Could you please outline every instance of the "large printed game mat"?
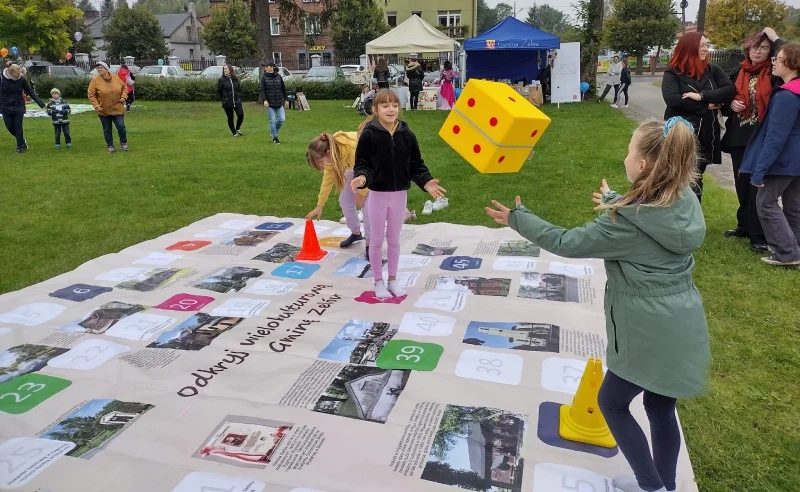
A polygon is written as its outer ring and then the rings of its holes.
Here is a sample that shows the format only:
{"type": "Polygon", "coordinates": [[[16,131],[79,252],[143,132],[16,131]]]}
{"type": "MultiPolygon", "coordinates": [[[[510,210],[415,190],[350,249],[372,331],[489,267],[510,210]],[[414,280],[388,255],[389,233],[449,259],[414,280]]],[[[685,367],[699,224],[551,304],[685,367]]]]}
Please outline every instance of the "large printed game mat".
{"type": "MultiPolygon", "coordinates": [[[[631,472],[620,450],[566,441],[558,437],[559,406],[571,403],[588,357],[604,357],[606,338],[603,309],[605,274],[602,261],[565,259],[541,250],[511,230],[444,224],[403,227],[399,276],[409,295],[383,302],[376,300],[362,242],[342,251],[337,245],[350,231],[337,223],[321,221],[314,224],[326,257],[318,262],[293,261],[303,242],[304,220],[219,213],[180,230],[90,261],[70,272],[25,289],[0,296],[0,488],[44,492],[144,491],[207,492],[349,492],[410,491],[615,492],[609,478],[631,472]]],[[[698,490],[684,445],[678,468],[679,491],[698,490]]],[[[631,407],[647,433],[647,420],[639,399],[631,407]]]]}

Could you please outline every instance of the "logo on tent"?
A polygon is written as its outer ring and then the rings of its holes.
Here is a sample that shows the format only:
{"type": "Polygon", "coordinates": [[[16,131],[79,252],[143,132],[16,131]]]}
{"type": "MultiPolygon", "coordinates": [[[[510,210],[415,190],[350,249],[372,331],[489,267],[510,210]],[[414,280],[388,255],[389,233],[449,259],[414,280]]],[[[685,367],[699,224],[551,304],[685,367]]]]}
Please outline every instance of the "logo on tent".
{"type": "Polygon", "coordinates": [[[496,41],[494,40],[486,40],[485,42],[486,44],[486,48],[489,49],[495,49],[495,45],[496,41]]]}

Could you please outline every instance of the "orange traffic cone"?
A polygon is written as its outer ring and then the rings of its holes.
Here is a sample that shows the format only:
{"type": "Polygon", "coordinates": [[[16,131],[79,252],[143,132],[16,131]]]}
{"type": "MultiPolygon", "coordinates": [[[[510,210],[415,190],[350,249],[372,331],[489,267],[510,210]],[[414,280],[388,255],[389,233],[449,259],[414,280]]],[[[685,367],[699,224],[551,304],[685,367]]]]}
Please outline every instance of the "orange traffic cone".
{"type": "Polygon", "coordinates": [[[312,220],[308,219],[306,223],[301,251],[295,256],[295,260],[315,261],[319,261],[327,255],[327,252],[321,249],[312,220]]]}

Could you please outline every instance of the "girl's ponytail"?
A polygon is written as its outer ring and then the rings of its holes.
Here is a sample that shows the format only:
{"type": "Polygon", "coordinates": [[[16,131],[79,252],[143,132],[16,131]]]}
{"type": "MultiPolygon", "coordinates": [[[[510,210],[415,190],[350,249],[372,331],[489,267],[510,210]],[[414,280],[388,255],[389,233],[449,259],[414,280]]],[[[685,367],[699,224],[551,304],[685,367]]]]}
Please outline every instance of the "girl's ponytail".
{"type": "Polygon", "coordinates": [[[646,164],[640,175],[632,184],[631,190],[619,200],[613,203],[599,205],[596,210],[608,209],[613,217],[620,207],[634,205],[641,206],[664,207],[673,204],[683,190],[697,180],[697,143],[692,124],[681,117],[675,117],[665,122],[653,121],[642,124],[635,132],[637,139],[637,155],[645,160],[646,164]]]}
{"type": "Polygon", "coordinates": [[[333,159],[333,154],[331,142],[333,142],[333,137],[327,131],[313,138],[309,144],[306,157],[309,165],[314,169],[321,172],[324,168],[320,160],[331,150],[331,156],[333,159]]]}

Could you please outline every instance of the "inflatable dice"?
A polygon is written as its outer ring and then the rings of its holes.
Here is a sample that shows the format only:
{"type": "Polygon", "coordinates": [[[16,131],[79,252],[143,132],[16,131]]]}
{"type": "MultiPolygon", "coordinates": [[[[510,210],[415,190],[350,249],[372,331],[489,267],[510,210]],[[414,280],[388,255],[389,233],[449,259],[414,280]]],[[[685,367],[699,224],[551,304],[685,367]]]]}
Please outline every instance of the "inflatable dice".
{"type": "Polygon", "coordinates": [[[503,173],[518,172],[524,163],[530,156],[534,147],[548,126],[551,120],[524,97],[507,84],[476,79],[472,79],[465,87],[439,133],[440,137],[481,173],[503,173]]]}

